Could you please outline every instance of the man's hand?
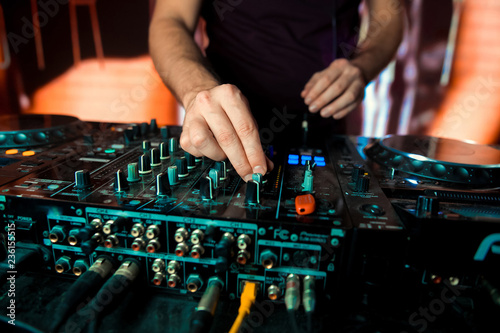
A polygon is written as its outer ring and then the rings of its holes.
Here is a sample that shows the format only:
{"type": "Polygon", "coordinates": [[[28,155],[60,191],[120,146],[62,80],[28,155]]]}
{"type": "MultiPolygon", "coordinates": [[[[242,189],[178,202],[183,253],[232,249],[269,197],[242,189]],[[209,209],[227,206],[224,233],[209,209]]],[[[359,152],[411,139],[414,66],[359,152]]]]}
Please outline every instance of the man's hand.
{"type": "Polygon", "coordinates": [[[219,161],[228,158],[239,175],[246,181],[250,180],[252,173],[264,174],[272,168],[272,162],[268,160],[263,151],[260,140],[257,125],[249,109],[248,101],[238,88],[233,85],[225,84],[206,90],[200,91],[187,104],[182,134],[180,138],[180,144],[184,150],[196,156],[206,156],[211,159],[219,161]]]}
{"type": "Polygon", "coordinates": [[[305,104],[309,106],[309,111],[313,113],[320,112],[322,117],[327,118],[332,116],[336,119],[340,119],[356,108],[363,98],[366,83],[362,73],[361,69],[345,59],[336,59],[328,68],[313,75],[301,93],[301,97],[304,98],[305,104]]]}

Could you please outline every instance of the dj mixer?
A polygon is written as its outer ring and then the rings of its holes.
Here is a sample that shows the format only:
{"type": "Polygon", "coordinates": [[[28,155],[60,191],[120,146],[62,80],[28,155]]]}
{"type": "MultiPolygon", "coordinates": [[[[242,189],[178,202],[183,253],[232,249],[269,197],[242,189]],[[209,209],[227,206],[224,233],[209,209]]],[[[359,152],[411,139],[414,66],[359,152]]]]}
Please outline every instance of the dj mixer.
{"type": "Polygon", "coordinates": [[[276,165],[268,175],[254,174],[247,183],[239,177],[229,161],[215,161],[186,153],[179,145],[180,127],[166,126],[159,128],[154,119],[149,123],[132,124],[85,122],[66,116],[25,115],[0,117],[0,220],[3,242],[0,260],[7,262],[15,241],[15,251],[33,253],[39,260],[25,269],[78,280],[86,272],[108,260],[116,270],[127,264],[141,287],[175,295],[200,297],[212,291],[211,286],[218,285],[223,299],[231,300],[241,297],[245,283],[254,282],[258,287],[258,297],[279,304],[287,301],[291,278],[304,287],[302,301],[313,305],[315,298],[355,303],[362,298],[378,301],[387,296],[387,286],[404,284],[407,276],[425,286],[447,285],[471,289],[488,287],[490,293],[496,292],[487,278],[497,279],[500,249],[500,150],[495,147],[447,139],[421,136],[390,136],[377,140],[360,137],[333,136],[319,143],[275,146],[265,146],[265,153],[276,165]]]}

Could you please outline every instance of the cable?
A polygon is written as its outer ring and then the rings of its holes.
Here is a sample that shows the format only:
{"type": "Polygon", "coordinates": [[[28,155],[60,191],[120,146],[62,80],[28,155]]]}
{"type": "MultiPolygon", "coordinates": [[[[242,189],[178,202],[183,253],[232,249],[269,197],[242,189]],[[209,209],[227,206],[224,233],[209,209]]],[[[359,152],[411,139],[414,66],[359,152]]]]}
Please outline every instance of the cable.
{"type": "Polygon", "coordinates": [[[209,282],[207,289],[203,295],[199,303],[197,308],[192,317],[191,322],[190,329],[190,333],[202,333],[209,332],[212,324],[214,314],[216,309],[220,294],[220,292],[223,287],[223,283],[217,278],[212,278],[209,282]]]}
{"type": "Polygon", "coordinates": [[[255,302],[257,294],[258,284],[257,282],[247,281],[246,280],[243,290],[240,301],[240,306],[238,311],[238,315],[233,324],[229,332],[230,333],[237,333],[242,325],[244,319],[249,315],[251,307],[255,302]]]}
{"type": "Polygon", "coordinates": [[[106,311],[111,309],[119,303],[126,292],[131,288],[132,284],[140,273],[140,264],[134,259],[126,259],[119,268],[107,281],[101,288],[96,295],[82,311],[83,313],[87,313],[90,311],[94,311],[95,315],[94,319],[87,323],[87,332],[96,332],[100,319],[105,315],[106,311]]]}
{"type": "Polygon", "coordinates": [[[307,275],[304,279],[303,295],[302,298],[304,309],[307,316],[307,331],[312,333],[312,315],[315,309],[316,304],[315,283],[315,277],[307,275]]]}
{"type": "Polygon", "coordinates": [[[112,261],[106,257],[99,257],[94,263],[84,274],[79,277],[76,281],[61,298],[61,300],[52,319],[52,324],[48,332],[56,332],[69,316],[84,299],[88,296],[94,294],[103,283],[110,273],[113,268],[112,261]]]}
{"type": "Polygon", "coordinates": [[[17,319],[15,319],[15,326],[8,322],[12,320],[8,317],[2,314],[1,316],[0,314],[0,331],[4,332],[13,331],[21,333],[42,333],[43,331],[36,328],[24,322],[20,321],[17,319]]]}
{"type": "Polygon", "coordinates": [[[298,333],[299,331],[295,315],[296,310],[299,308],[300,302],[300,280],[299,276],[294,274],[289,274],[286,280],[285,303],[286,308],[290,318],[290,322],[292,329],[294,333],[298,333]]]}

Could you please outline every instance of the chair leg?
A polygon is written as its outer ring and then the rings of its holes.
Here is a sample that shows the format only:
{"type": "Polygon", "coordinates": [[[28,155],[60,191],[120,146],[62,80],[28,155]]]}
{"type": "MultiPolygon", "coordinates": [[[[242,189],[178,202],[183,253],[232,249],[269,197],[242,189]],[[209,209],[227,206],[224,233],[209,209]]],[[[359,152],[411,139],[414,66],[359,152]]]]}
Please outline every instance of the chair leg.
{"type": "Polygon", "coordinates": [[[78,66],[81,60],[80,47],[79,41],[78,24],[76,12],[76,6],[71,0],[69,4],[70,19],[71,33],[72,42],[72,46],[74,61],[74,65],[78,66]]]}
{"type": "Polygon", "coordinates": [[[104,57],[102,41],[100,31],[95,1],[89,7],[90,12],[91,16],[93,35],[97,58],[98,58],[102,68],[103,66],[104,68],[104,57]]]}

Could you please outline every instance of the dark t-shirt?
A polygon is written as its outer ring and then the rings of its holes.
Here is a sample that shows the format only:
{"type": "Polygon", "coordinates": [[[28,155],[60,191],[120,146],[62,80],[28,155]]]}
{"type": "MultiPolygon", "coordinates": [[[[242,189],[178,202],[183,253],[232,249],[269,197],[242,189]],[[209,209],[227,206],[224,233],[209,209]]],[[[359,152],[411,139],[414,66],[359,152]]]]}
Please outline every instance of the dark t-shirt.
{"type": "MultiPolygon", "coordinates": [[[[283,122],[287,129],[297,130],[307,109],[300,94],[304,86],[313,74],[326,68],[335,58],[348,57],[348,53],[356,45],[359,31],[359,18],[358,9],[360,0],[212,0],[203,2],[202,15],[207,22],[207,32],[210,42],[206,54],[223,83],[232,83],[239,87],[249,100],[252,111],[258,122],[261,129],[261,137],[269,129],[274,133],[278,132],[282,134],[283,122]]],[[[323,127],[333,126],[331,121],[327,121],[317,116],[310,119],[310,123],[323,127]]]]}

